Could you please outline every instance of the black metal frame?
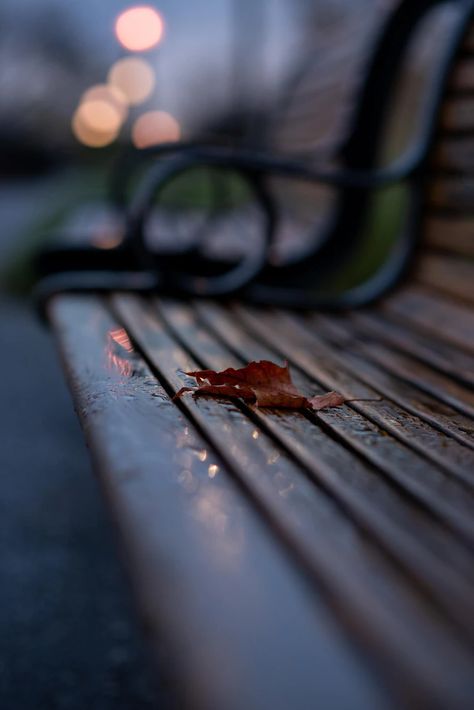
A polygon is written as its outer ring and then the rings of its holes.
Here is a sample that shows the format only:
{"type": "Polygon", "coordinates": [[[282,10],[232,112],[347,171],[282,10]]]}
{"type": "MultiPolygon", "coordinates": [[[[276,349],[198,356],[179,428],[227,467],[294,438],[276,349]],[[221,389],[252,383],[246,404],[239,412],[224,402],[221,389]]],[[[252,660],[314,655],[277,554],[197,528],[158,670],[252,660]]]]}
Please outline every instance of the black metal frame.
{"type": "Polygon", "coordinates": [[[151,167],[131,204],[126,241],[121,253],[126,257],[122,263],[128,265],[132,256],[141,271],[60,273],[46,279],[39,288],[40,300],[58,291],[160,290],[179,295],[231,295],[237,292],[256,302],[304,308],[345,308],[358,306],[373,301],[397,283],[409,269],[418,245],[424,188],[427,177],[427,162],[438,128],[439,108],[445,94],[450,71],[474,11],[474,0],[403,0],[391,16],[379,36],[370,63],[349,135],[338,154],[344,169],[319,170],[303,162],[247,150],[196,144],[175,144],[147,150],[145,154],[163,158],[151,167]],[[193,275],[192,270],[200,261],[195,251],[179,256],[171,265],[165,262],[165,267],[149,252],[144,237],[144,226],[151,205],[170,180],[185,171],[197,166],[236,170],[247,180],[258,199],[266,216],[266,228],[258,253],[222,272],[222,265],[217,265],[215,272],[205,277],[193,275]],[[447,47],[439,62],[437,75],[433,82],[422,135],[415,146],[388,168],[377,169],[377,159],[391,98],[407,46],[420,22],[433,7],[449,4],[459,6],[459,17],[447,47]],[[326,185],[338,191],[335,218],[315,251],[286,266],[264,265],[278,216],[264,183],[268,174],[326,185]],[[409,215],[404,229],[384,266],[363,284],[328,300],[315,293],[314,284],[324,274],[333,273],[352,253],[358,242],[352,237],[359,232],[367,213],[374,190],[400,183],[408,185],[410,198],[409,215]]]}

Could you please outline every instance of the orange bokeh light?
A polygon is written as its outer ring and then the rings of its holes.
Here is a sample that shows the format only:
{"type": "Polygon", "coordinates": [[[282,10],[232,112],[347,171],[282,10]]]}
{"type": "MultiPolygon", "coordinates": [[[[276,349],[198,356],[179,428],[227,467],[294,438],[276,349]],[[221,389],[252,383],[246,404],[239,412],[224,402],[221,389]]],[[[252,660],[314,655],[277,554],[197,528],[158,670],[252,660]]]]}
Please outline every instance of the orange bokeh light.
{"type": "Polygon", "coordinates": [[[93,235],[91,240],[94,246],[98,248],[106,250],[115,248],[119,246],[123,241],[124,235],[117,231],[103,229],[99,232],[93,235]]]}
{"type": "Polygon", "coordinates": [[[112,143],[118,137],[119,128],[111,130],[97,130],[88,125],[83,121],[83,117],[79,107],[73,115],[71,127],[74,135],[77,140],[84,145],[94,148],[102,148],[112,143]]]}
{"type": "Polygon", "coordinates": [[[123,11],[117,18],[115,25],[115,32],[118,40],[124,48],[130,51],[144,51],[150,49],[158,44],[163,36],[164,24],[162,17],[155,8],[148,6],[136,6],[123,11]]]}
{"type": "Polygon", "coordinates": [[[142,58],[134,57],[125,57],[115,62],[111,68],[108,75],[108,81],[110,86],[121,92],[129,104],[139,104],[146,100],[151,94],[155,85],[155,73],[151,65],[142,58]]]}
{"type": "Polygon", "coordinates": [[[108,102],[100,99],[94,99],[94,100],[82,102],[77,110],[77,114],[79,115],[81,122],[92,130],[103,133],[118,131],[122,123],[120,114],[115,107],[108,102]]]}
{"type": "Polygon", "coordinates": [[[119,114],[121,122],[125,122],[128,114],[128,104],[126,96],[117,87],[105,84],[97,84],[86,90],[81,97],[80,104],[95,101],[103,101],[111,105],[115,111],[115,112],[119,114]]]}
{"type": "Polygon", "coordinates": [[[162,111],[150,111],[141,115],[135,122],[132,129],[132,138],[134,145],[138,148],[144,148],[166,142],[172,142],[180,140],[181,134],[181,130],[178,122],[173,116],[166,112],[162,111]]]}

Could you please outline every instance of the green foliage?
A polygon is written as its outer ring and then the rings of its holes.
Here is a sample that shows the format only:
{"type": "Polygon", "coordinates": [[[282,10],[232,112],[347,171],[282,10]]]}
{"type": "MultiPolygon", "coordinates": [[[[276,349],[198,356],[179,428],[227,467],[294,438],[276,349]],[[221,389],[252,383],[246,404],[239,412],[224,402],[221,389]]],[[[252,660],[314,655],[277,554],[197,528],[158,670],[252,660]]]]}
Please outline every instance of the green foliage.
{"type": "Polygon", "coordinates": [[[374,195],[368,219],[363,231],[363,236],[357,252],[349,262],[343,266],[337,278],[333,280],[330,286],[330,292],[336,292],[346,289],[361,283],[376,272],[385,261],[394,243],[400,234],[406,213],[407,197],[406,187],[402,185],[397,185],[379,190],[374,195]]]}

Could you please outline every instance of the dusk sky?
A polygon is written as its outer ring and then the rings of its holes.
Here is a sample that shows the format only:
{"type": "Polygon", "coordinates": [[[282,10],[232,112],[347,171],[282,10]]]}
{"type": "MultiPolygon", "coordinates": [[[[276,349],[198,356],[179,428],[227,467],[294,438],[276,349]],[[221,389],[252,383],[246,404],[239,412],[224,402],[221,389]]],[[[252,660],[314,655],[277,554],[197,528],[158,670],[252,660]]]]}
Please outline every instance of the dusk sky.
{"type": "MultiPolygon", "coordinates": [[[[48,81],[47,77],[32,76],[29,58],[34,56],[37,74],[41,74],[41,64],[36,55],[51,55],[50,43],[71,47],[81,58],[79,71],[73,78],[74,86],[62,93],[65,103],[92,82],[100,82],[112,62],[124,53],[114,37],[114,20],[120,11],[133,4],[122,0],[90,0],[66,3],[62,0],[2,0],[0,11],[0,56],[4,65],[0,72],[0,87],[14,72],[16,92],[25,81],[25,93],[39,92],[39,84],[48,81]]],[[[173,0],[162,0],[150,3],[159,10],[165,21],[165,36],[158,49],[148,53],[147,59],[154,64],[157,75],[156,101],[161,107],[179,114],[190,115],[200,110],[192,96],[201,94],[200,82],[205,82],[207,92],[212,94],[212,101],[225,104],[232,91],[235,76],[234,57],[236,4],[230,0],[195,0],[188,2],[173,0]]],[[[257,22],[250,22],[242,41],[249,49],[243,53],[247,63],[242,69],[251,84],[263,77],[271,83],[279,72],[296,39],[296,24],[294,12],[299,3],[293,5],[285,0],[268,0],[259,6],[256,15],[265,25],[263,34],[257,22]]],[[[58,76],[53,77],[48,65],[49,81],[57,87],[65,83],[58,76]]],[[[243,0],[238,5],[240,16],[246,11],[243,0]]],[[[252,13],[253,2],[244,0],[252,13]]],[[[64,65],[56,68],[59,74],[64,65]]]]}

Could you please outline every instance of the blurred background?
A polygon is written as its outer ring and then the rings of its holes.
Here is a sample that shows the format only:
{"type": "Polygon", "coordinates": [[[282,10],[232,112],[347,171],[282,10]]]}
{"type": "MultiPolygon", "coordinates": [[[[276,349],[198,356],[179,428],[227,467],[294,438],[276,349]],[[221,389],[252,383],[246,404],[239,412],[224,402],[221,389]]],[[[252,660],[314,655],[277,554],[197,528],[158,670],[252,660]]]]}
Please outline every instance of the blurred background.
{"type": "MultiPolygon", "coordinates": [[[[0,554],[4,565],[0,593],[0,708],[127,708],[168,707],[167,685],[147,669],[141,637],[132,613],[127,588],[78,427],[48,333],[36,320],[28,292],[32,284],[31,257],[47,236],[59,229],[72,240],[83,237],[94,223],[96,243],[108,249],[121,238],[118,216],[110,199],[110,184],[117,158],[129,145],[139,149],[165,142],[202,138],[316,156],[328,153],[344,129],[374,32],[398,0],[161,0],[143,6],[119,0],[68,2],[61,0],[1,0],[0,9],[0,365],[2,374],[0,405],[2,494],[0,498],[0,554]]],[[[297,249],[305,233],[304,225],[317,219],[318,191],[301,201],[283,187],[289,210],[296,204],[300,209],[298,230],[282,228],[281,251],[297,249]]],[[[412,67],[408,88],[415,100],[424,63],[437,39],[433,32],[412,67]]],[[[408,117],[396,123],[394,145],[399,147],[408,131],[408,117]]]]}

